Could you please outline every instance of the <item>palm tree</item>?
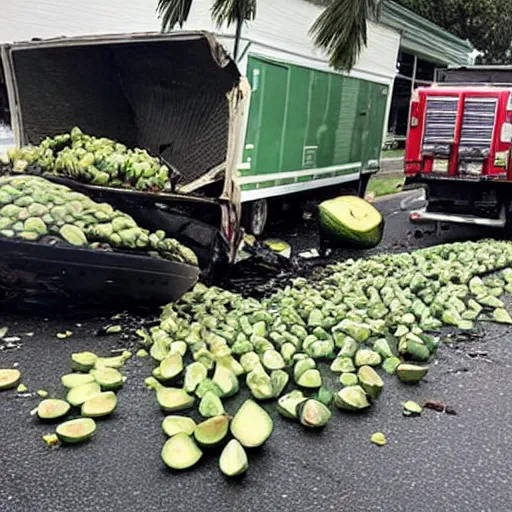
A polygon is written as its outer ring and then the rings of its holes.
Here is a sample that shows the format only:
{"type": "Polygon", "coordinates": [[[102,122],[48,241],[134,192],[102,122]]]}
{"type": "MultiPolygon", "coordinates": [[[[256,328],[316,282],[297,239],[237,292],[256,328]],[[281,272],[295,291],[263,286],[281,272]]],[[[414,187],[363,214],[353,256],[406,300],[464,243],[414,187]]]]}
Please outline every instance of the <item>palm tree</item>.
{"type": "MultiPolygon", "coordinates": [[[[312,26],[310,32],[316,45],[326,50],[330,56],[330,64],[336,69],[348,71],[354,66],[361,50],[367,43],[367,20],[377,16],[381,0],[309,0],[326,7],[322,13],[312,26]]],[[[236,32],[234,54],[236,60],[243,22],[255,20],[257,0],[212,0],[212,17],[215,23],[220,26],[225,23],[229,26],[236,23],[236,32]]],[[[178,24],[181,28],[189,16],[193,0],[158,0],[157,13],[161,19],[163,31],[170,31],[178,24]]]]}

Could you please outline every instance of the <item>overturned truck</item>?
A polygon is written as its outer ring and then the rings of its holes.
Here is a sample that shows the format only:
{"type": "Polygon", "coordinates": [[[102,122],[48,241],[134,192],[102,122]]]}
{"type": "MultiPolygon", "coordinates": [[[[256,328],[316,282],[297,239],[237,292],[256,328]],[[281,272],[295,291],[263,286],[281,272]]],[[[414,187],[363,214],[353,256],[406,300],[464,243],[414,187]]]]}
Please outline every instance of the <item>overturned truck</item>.
{"type": "MultiPolygon", "coordinates": [[[[50,222],[51,211],[45,206],[37,211],[47,216],[48,225],[31,220],[30,227],[39,226],[43,235],[26,235],[27,209],[33,198],[21,200],[26,206],[15,204],[21,198],[6,196],[2,206],[13,206],[0,234],[1,253],[0,282],[3,300],[20,292],[36,297],[59,290],[64,296],[80,300],[152,301],[160,303],[178,298],[197,281],[200,272],[210,276],[234,258],[240,239],[240,195],[236,180],[236,164],[240,149],[237,136],[249,88],[232,60],[209,33],[182,33],[169,35],[145,34],[68,38],[5,45],[1,47],[4,80],[7,87],[12,124],[17,145],[3,165],[3,180],[16,180],[17,188],[24,190],[23,179],[39,179],[83,198],[107,209],[111,218],[101,217],[101,222],[111,222],[99,229],[91,225],[90,206],[82,220],[82,207],[50,222]],[[72,243],[61,231],[72,219],[85,236],[81,244],[72,243]],[[113,211],[132,219],[127,223],[116,222],[124,231],[123,237],[111,231],[116,215],[113,211]]],[[[67,205],[50,202],[50,209],[67,205]]],[[[39,189],[32,180],[28,189],[39,189]]]]}

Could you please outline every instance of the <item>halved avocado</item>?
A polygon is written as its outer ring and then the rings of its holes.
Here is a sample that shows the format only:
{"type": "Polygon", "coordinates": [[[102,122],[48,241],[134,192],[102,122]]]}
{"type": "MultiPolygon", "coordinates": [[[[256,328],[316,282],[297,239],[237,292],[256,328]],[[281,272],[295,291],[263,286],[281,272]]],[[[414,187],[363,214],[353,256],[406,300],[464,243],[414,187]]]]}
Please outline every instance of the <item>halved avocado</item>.
{"type": "Polygon", "coordinates": [[[273,370],[271,373],[270,378],[272,386],[273,393],[273,397],[275,398],[279,397],[286,387],[289,381],[289,374],[283,370],[273,370]]]}
{"type": "Polygon", "coordinates": [[[359,411],[371,407],[366,394],[362,387],[358,385],[354,386],[345,387],[335,395],[335,405],[342,409],[354,411],[359,411]]]}
{"type": "Polygon", "coordinates": [[[164,463],[172,469],[181,470],[189,468],[196,464],[201,458],[203,454],[195,442],[194,439],[185,433],[178,433],[167,440],[162,449],[161,453],[161,457],[164,463]]]}
{"type": "Polygon", "coordinates": [[[295,363],[294,368],[294,379],[296,383],[297,383],[301,376],[307,371],[316,368],[316,362],[311,358],[306,358],[300,360],[295,363]]]}
{"type": "Polygon", "coordinates": [[[230,355],[231,356],[224,357],[218,361],[221,365],[226,367],[227,368],[238,377],[246,373],[243,367],[234,357],[230,355]]]}
{"type": "Polygon", "coordinates": [[[254,398],[261,400],[266,400],[274,397],[274,390],[271,378],[266,372],[260,364],[247,374],[246,379],[246,383],[254,398]]]}
{"type": "Polygon", "coordinates": [[[385,359],[382,365],[382,367],[387,374],[393,375],[396,371],[397,367],[401,364],[401,360],[397,357],[394,357],[396,356],[385,359]]]}
{"type": "Polygon", "coordinates": [[[239,384],[237,376],[229,369],[224,366],[220,364],[216,364],[215,371],[212,380],[222,391],[222,396],[225,397],[231,396],[237,393],[239,389],[239,384]]]}
{"type": "Polygon", "coordinates": [[[231,423],[231,433],[244,447],[249,448],[257,447],[263,444],[273,432],[273,423],[272,418],[268,415],[266,411],[255,402],[249,399],[244,402],[235,415],[231,423]]]}
{"type": "Polygon", "coordinates": [[[382,361],[380,354],[372,350],[364,348],[360,348],[356,353],[354,359],[355,366],[359,367],[364,366],[380,366],[382,361]]]}
{"type": "Polygon", "coordinates": [[[361,386],[368,395],[374,400],[378,399],[384,387],[384,383],[379,375],[375,371],[372,367],[368,366],[363,366],[359,368],[357,375],[361,386]]]}
{"type": "Polygon", "coordinates": [[[168,347],[162,343],[155,342],[151,347],[150,350],[150,354],[153,359],[160,362],[164,360],[167,355],[168,355],[169,351],[168,347]]]}
{"type": "Polygon", "coordinates": [[[182,372],[184,367],[183,363],[183,359],[180,353],[176,352],[169,355],[161,362],[159,367],[160,371],[161,378],[164,380],[171,380],[179,376],[182,372]]]}
{"type": "Polygon", "coordinates": [[[160,367],[159,366],[155,368],[154,368],[152,372],[152,376],[159,381],[164,384],[166,383],[166,379],[163,378],[160,367]]]}
{"type": "Polygon", "coordinates": [[[162,409],[167,412],[175,412],[188,409],[193,407],[195,401],[194,397],[190,396],[186,391],[180,388],[173,388],[161,386],[156,391],[157,401],[162,409]]]}
{"type": "Polygon", "coordinates": [[[122,374],[117,369],[108,367],[101,367],[93,370],[92,369],[90,373],[103,390],[107,391],[120,389],[123,385],[125,380],[122,374]]]}
{"type": "Polygon", "coordinates": [[[169,346],[169,352],[170,354],[175,353],[179,353],[183,358],[187,352],[188,348],[188,346],[186,342],[182,341],[173,341],[169,346]]]}
{"type": "Polygon", "coordinates": [[[74,353],[71,355],[72,365],[72,369],[83,372],[87,372],[92,369],[95,365],[98,359],[97,355],[91,352],[84,352],[74,353]]]}
{"type": "Polygon", "coordinates": [[[0,390],[5,390],[13,388],[17,386],[21,378],[21,372],[16,369],[0,369],[0,390]]]}
{"type": "Polygon", "coordinates": [[[428,372],[428,367],[426,367],[410,364],[400,364],[396,370],[397,375],[400,381],[407,383],[416,383],[422,380],[428,372]]]}
{"type": "Polygon", "coordinates": [[[414,340],[408,339],[405,345],[405,355],[410,359],[417,361],[427,361],[430,357],[430,352],[427,346],[414,340]]]}
{"type": "Polygon", "coordinates": [[[101,389],[98,383],[94,382],[90,382],[70,389],[67,394],[66,399],[72,406],[81,406],[85,402],[90,399],[101,394],[101,389]]]}
{"type": "Polygon", "coordinates": [[[175,415],[177,416],[168,416],[163,420],[162,424],[162,428],[165,434],[171,437],[175,435],[180,433],[184,433],[190,436],[194,433],[196,427],[196,423],[192,418],[181,416],[175,415]]]}
{"type": "Polygon", "coordinates": [[[189,365],[185,368],[184,387],[185,391],[189,393],[193,393],[202,381],[206,378],[208,373],[206,368],[200,362],[194,362],[189,365]]]}
{"type": "Polygon", "coordinates": [[[84,417],[98,418],[106,416],[112,413],[115,409],[117,405],[117,397],[115,393],[111,391],[106,391],[88,400],[82,405],[81,412],[84,417]]]}
{"type": "Polygon", "coordinates": [[[322,403],[313,399],[309,399],[298,405],[297,413],[301,424],[307,427],[316,428],[324,427],[332,416],[330,410],[322,403]]]}
{"type": "Polygon", "coordinates": [[[278,370],[282,369],[286,366],[284,361],[280,353],[273,349],[269,349],[264,352],[261,358],[261,361],[264,367],[269,370],[278,370]]]}
{"type": "Polygon", "coordinates": [[[90,383],[95,381],[94,377],[90,374],[78,373],[71,373],[65,375],[61,377],[61,382],[63,386],[69,389],[85,384],[90,383]]]}
{"type": "Polygon", "coordinates": [[[297,406],[308,399],[304,396],[302,392],[298,390],[294,390],[280,398],[277,403],[277,411],[283,416],[287,418],[294,419],[298,419],[297,410],[297,406]]]}
{"type": "Polygon", "coordinates": [[[359,380],[356,374],[354,373],[342,373],[340,377],[339,381],[341,385],[345,387],[350,386],[354,386],[358,384],[359,384],[359,380]]]}
{"type": "Polygon", "coordinates": [[[240,363],[247,374],[252,371],[259,365],[261,366],[260,358],[256,352],[251,351],[243,354],[240,358],[240,363]]]}
{"type": "Polygon", "coordinates": [[[394,355],[388,342],[386,338],[380,338],[375,341],[373,345],[373,350],[381,355],[382,358],[389,358],[394,356],[394,355]]]}
{"type": "Polygon", "coordinates": [[[353,361],[351,357],[338,357],[331,363],[330,370],[333,372],[341,373],[354,372],[355,368],[353,361]]]}
{"type": "Polygon", "coordinates": [[[212,391],[216,393],[220,397],[224,395],[222,391],[217,384],[213,382],[210,378],[206,377],[200,382],[195,391],[195,395],[199,398],[203,398],[208,391],[212,391]]]}
{"type": "Polygon", "coordinates": [[[91,438],[96,429],[96,422],[91,418],[80,418],[67,421],[57,426],[56,433],[60,440],[67,443],[78,443],[83,442],[91,438]]]}
{"type": "Polygon", "coordinates": [[[318,388],[322,386],[322,380],[320,372],[316,369],[309,369],[304,372],[296,382],[299,386],[310,389],[318,388]]]}
{"type": "Polygon", "coordinates": [[[38,405],[37,410],[38,417],[43,420],[51,420],[63,417],[68,413],[71,407],[69,403],[63,400],[57,399],[45,399],[38,405]]]}
{"type": "Polygon", "coordinates": [[[205,418],[210,418],[222,415],[225,413],[224,407],[221,400],[216,393],[212,391],[208,391],[200,401],[199,409],[199,413],[205,418]]]}
{"type": "Polygon", "coordinates": [[[219,462],[219,466],[222,472],[227,476],[237,476],[245,472],[248,468],[248,460],[247,455],[242,445],[236,439],[232,439],[222,451],[219,462]]]}
{"type": "Polygon", "coordinates": [[[117,356],[105,357],[98,357],[95,364],[95,368],[107,367],[114,368],[118,369],[124,366],[125,362],[132,357],[132,353],[128,351],[124,351],[121,355],[117,356]]]}
{"type": "Polygon", "coordinates": [[[218,445],[226,438],[229,428],[229,416],[221,415],[206,420],[199,424],[197,426],[194,432],[194,437],[199,444],[206,447],[213,447],[218,445]]]}

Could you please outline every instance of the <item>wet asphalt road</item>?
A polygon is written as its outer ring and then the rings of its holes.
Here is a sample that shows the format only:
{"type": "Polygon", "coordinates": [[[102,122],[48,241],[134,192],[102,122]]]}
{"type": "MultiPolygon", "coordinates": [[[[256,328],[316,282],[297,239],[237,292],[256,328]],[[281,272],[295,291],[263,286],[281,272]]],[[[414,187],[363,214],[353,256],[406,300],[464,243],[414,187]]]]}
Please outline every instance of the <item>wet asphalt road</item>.
{"type": "MultiPolygon", "coordinates": [[[[132,358],[123,370],[129,379],[119,395],[118,409],[110,419],[99,422],[95,438],[85,445],[52,449],[43,444],[40,436],[52,431],[52,426],[38,423],[28,414],[40,399],[36,396],[18,396],[14,390],[0,393],[0,511],[16,512],[199,511],[279,512],[284,511],[512,511],[512,428],[512,408],[508,380],[512,365],[512,329],[489,325],[472,339],[442,346],[427,378],[419,386],[409,387],[389,377],[381,399],[369,413],[357,416],[334,410],[332,420],[323,432],[306,431],[298,425],[276,417],[272,403],[266,406],[276,420],[274,433],[264,447],[250,456],[250,468],[244,479],[230,482],[219,473],[216,454],[206,454],[197,468],[185,473],[172,473],[165,468],[158,454],[165,439],[159,428],[163,417],[150,391],[144,389],[143,380],[153,368],[150,359],[132,358]],[[400,404],[409,398],[421,403],[429,399],[441,400],[455,409],[457,416],[426,410],[420,418],[403,418],[400,404]],[[389,442],[384,448],[370,444],[370,436],[378,430],[385,433],[389,442]]],[[[3,315],[0,322],[22,339],[21,348],[0,350],[0,368],[18,363],[30,392],[42,388],[57,396],[64,395],[59,378],[70,370],[69,359],[73,351],[91,350],[105,355],[126,345],[117,336],[99,337],[93,335],[108,319],[59,318],[47,320],[3,315]],[[56,339],[55,333],[68,329],[74,334],[66,340],[56,339]]],[[[428,226],[421,237],[407,221],[407,213],[399,211],[399,199],[378,203],[387,219],[386,238],[379,250],[400,250],[483,235],[455,227],[443,232],[438,238],[428,226]]],[[[306,223],[291,230],[289,240],[298,248],[307,248],[317,244],[312,224],[306,223]]],[[[245,396],[238,396],[226,402],[228,412],[233,413],[245,396]]],[[[283,226],[273,226],[273,235],[282,234],[283,226]]]]}

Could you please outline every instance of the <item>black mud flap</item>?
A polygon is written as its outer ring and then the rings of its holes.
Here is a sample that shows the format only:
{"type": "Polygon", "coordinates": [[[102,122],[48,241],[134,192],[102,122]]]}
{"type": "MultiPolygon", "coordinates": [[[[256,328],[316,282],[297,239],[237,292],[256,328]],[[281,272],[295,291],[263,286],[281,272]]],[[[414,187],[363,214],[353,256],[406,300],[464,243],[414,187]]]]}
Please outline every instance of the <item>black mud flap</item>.
{"type": "Polygon", "coordinates": [[[111,310],[134,305],[162,305],[178,299],[198,281],[199,269],[191,266],[155,257],[89,249],[74,248],[64,243],[60,244],[50,240],[48,244],[6,240],[0,240],[0,301],[11,306],[23,305],[31,301],[35,303],[47,300],[57,307],[90,307],[101,306],[111,310]]]}

